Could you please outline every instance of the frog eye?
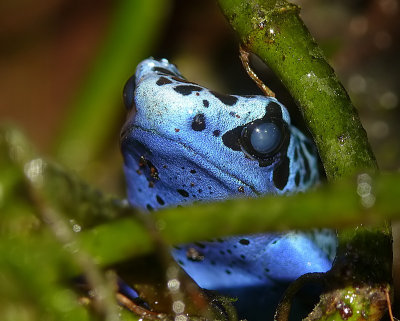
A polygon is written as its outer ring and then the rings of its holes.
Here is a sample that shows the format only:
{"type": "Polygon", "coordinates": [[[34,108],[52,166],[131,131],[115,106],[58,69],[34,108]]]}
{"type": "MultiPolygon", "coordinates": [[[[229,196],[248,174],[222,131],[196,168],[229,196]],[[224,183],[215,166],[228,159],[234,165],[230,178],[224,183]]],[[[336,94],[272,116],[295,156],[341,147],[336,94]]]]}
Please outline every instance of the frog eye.
{"type": "Polygon", "coordinates": [[[263,120],[263,118],[250,123],[244,127],[241,133],[240,144],[243,151],[251,157],[263,159],[268,158],[276,154],[283,142],[287,134],[287,127],[285,123],[280,120],[274,119],[263,120]]]}
{"type": "Polygon", "coordinates": [[[129,79],[126,83],[123,90],[123,98],[125,106],[127,109],[131,109],[133,104],[134,97],[135,81],[135,75],[129,78],[129,79]]]}

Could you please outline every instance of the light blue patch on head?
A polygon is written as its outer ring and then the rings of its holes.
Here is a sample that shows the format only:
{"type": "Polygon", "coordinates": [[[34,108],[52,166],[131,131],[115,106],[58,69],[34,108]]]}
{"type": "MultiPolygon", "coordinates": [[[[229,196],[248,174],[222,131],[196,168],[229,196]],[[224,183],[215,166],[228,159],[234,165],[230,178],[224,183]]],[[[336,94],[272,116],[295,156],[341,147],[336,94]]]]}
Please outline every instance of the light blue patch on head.
{"type": "MultiPolygon", "coordinates": [[[[136,86],[124,95],[133,97],[129,117],[124,127],[121,144],[125,159],[125,170],[127,175],[129,198],[132,204],[139,207],[155,209],[165,206],[173,206],[199,201],[223,199],[246,195],[279,194],[305,190],[317,181],[318,175],[316,151],[306,137],[290,124],[290,118],[286,108],[274,98],[261,96],[240,96],[219,94],[185,80],[174,66],[165,60],[159,61],[148,59],[138,65],[135,77],[136,86]],[[275,131],[268,144],[273,147],[264,153],[253,145],[255,132],[264,126],[273,127],[275,131]]],[[[263,139],[261,133],[256,140],[263,139]]]]}

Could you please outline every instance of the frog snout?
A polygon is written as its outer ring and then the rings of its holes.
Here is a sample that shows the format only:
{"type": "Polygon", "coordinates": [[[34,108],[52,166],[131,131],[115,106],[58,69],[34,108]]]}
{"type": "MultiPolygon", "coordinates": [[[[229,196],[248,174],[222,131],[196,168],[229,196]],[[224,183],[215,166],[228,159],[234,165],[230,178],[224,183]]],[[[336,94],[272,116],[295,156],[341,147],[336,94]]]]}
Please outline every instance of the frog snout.
{"type": "Polygon", "coordinates": [[[127,110],[127,117],[125,122],[121,130],[121,135],[120,133],[121,140],[123,139],[129,130],[130,126],[132,123],[137,113],[137,109],[135,104],[134,99],[136,84],[136,79],[135,75],[134,75],[129,78],[124,87],[123,92],[123,101],[125,106],[127,110]]]}
{"type": "Polygon", "coordinates": [[[136,79],[135,75],[134,75],[130,77],[126,83],[123,90],[123,98],[124,104],[127,110],[130,110],[134,105],[134,95],[136,84],[136,79]]]}

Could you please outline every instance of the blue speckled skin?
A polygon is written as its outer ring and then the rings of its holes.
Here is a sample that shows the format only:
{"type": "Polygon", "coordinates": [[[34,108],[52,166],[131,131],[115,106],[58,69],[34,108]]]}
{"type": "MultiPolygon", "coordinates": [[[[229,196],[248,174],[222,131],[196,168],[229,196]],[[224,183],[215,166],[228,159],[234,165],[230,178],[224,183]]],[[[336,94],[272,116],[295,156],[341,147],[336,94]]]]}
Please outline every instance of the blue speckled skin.
{"type": "MultiPolygon", "coordinates": [[[[237,96],[221,95],[196,84],[187,82],[175,67],[166,60],[147,59],[139,64],[134,77],[129,80],[124,90],[124,98],[129,114],[121,134],[121,147],[124,158],[124,168],[127,180],[129,201],[134,206],[149,211],[173,206],[238,197],[254,197],[264,194],[283,194],[304,191],[318,181],[317,157],[315,148],[303,134],[290,124],[290,118],[286,108],[274,98],[261,96],[237,96]],[[250,123],[273,120],[282,130],[282,139],[274,153],[265,157],[249,152],[241,136],[250,123]]],[[[234,237],[179,246],[173,252],[173,256],[191,277],[202,287],[239,297],[238,310],[246,311],[251,300],[251,313],[246,318],[257,320],[257,309],[263,309],[263,315],[268,314],[267,304],[273,307],[286,285],[306,272],[324,272],[329,270],[335,252],[336,238],[332,231],[324,231],[276,233],[234,237]]]]}

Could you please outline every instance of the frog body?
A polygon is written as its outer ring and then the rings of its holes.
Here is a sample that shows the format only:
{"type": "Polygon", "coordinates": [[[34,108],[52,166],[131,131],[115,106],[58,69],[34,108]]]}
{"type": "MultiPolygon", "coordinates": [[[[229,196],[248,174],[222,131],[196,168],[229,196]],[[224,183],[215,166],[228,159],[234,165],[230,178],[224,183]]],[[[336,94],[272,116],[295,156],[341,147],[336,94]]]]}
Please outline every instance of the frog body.
{"type": "MultiPolygon", "coordinates": [[[[285,107],[276,98],[261,96],[241,96],[220,94],[186,80],[175,67],[165,59],[157,60],[151,58],[139,63],[134,76],[127,83],[124,90],[124,100],[129,114],[121,133],[121,148],[124,158],[124,168],[127,180],[129,202],[134,206],[147,211],[176,206],[183,206],[198,202],[215,201],[240,197],[255,197],[265,194],[279,195],[305,191],[319,180],[316,149],[308,139],[290,123],[290,117],[285,107]]],[[[239,297],[239,306],[249,298],[248,290],[257,288],[264,296],[257,295],[257,299],[276,301],[285,285],[307,272],[324,272],[330,269],[335,252],[336,238],[333,232],[325,230],[308,232],[273,233],[230,237],[217,240],[179,246],[172,253],[175,259],[201,287],[239,297]]]]}

